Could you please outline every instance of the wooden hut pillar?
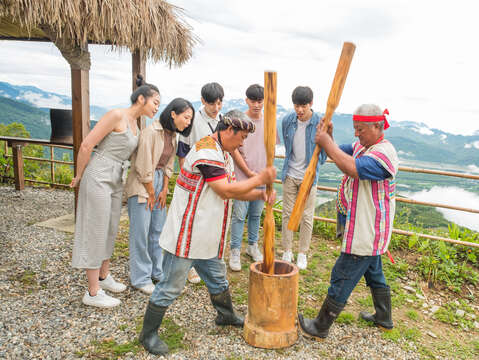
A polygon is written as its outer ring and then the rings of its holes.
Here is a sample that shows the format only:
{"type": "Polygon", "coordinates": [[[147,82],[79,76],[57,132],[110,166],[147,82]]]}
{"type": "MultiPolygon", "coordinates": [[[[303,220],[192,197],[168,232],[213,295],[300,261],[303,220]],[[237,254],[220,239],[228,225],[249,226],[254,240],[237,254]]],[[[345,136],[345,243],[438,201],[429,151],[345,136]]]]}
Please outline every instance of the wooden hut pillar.
{"type": "MultiPolygon", "coordinates": [[[[146,58],[144,50],[136,49],[132,54],[132,91],[136,90],[138,86],[136,84],[137,74],[141,74],[146,82],[146,58]]],[[[140,117],[137,119],[138,127],[142,130],[146,125],[146,121],[145,117],[140,117]]]]}
{"type": "MultiPolygon", "coordinates": [[[[72,110],[73,132],[74,167],[74,174],[76,177],[77,171],[77,158],[81,143],[88,133],[90,128],[90,115],[89,92],[89,70],[71,68],[72,95],[72,110]]],[[[75,212],[78,198],[78,193],[79,187],[75,187],[75,212]]]]}

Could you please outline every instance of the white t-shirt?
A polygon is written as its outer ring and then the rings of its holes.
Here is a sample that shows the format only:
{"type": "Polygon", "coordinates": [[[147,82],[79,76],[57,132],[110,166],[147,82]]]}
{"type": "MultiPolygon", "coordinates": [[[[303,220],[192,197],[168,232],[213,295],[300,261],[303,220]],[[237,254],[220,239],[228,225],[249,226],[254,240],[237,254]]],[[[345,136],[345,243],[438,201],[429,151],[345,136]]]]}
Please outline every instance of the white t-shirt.
{"type": "Polygon", "coordinates": [[[306,170],[308,165],[306,161],[306,141],[305,136],[306,128],[312,120],[308,119],[310,120],[304,121],[297,120],[297,127],[296,131],[294,135],[292,151],[291,156],[288,163],[288,169],[287,176],[297,179],[303,179],[306,170]]]}
{"type": "Polygon", "coordinates": [[[208,116],[205,111],[203,106],[196,112],[194,120],[192,129],[189,136],[185,137],[181,135],[179,137],[179,141],[184,143],[191,148],[195,143],[206,136],[210,135],[214,132],[219,121],[219,115],[214,119],[208,116]]]}

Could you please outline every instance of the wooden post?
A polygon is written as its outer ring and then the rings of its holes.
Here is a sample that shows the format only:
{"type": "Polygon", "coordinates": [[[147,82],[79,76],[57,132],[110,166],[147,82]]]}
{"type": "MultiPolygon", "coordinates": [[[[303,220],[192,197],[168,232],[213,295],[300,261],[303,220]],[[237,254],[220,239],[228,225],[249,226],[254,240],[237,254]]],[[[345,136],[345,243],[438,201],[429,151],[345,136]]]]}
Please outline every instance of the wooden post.
{"type": "MultiPolygon", "coordinates": [[[[276,92],[277,76],[276,72],[272,72],[266,71],[264,74],[264,139],[266,154],[267,166],[273,166],[274,162],[276,139],[276,92]]],[[[264,233],[263,249],[264,251],[264,271],[269,274],[274,274],[274,254],[275,232],[275,222],[272,207],[270,204],[266,204],[266,211],[263,225],[264,233]]],[[[266,191],[268,196],[272,194],[273,188],[273,184],[267,184],[266,191]]]]}
{"type": "MultiPolygon", "coordinates": [[[[146,59],[144,50],[136,49],[132,54],[132,91],[136,90],[138,86],[136,84],[137,74],[141,74],[146,82],[146,59]]],[[[139,117],[137,120],[138,127],[141,129],[145,128],[146,124],[146,120],[145,117],[139,117]]]]}
{"type": "MultiPolygon", "coordinates": [[[[89,86],[89,70],[75,69],[71,68],[72,92],[72,110],[73,132],[74,167],[74,174],[76,177],[77,171],[77,158],[81,143],[88,133],[90,128],[89,86]]],[[[75,212],[77,203],[79,187],[75,187],[75,212]]]]}
{"type": "Polygon", "coordinates": [[[15,186],[15,190],[23,190],[25,185],[24,176],[24,166],[23,155],[22,150],[23,144],[14,142],[12,145],[12,150],[14,170],[15,186]]]}

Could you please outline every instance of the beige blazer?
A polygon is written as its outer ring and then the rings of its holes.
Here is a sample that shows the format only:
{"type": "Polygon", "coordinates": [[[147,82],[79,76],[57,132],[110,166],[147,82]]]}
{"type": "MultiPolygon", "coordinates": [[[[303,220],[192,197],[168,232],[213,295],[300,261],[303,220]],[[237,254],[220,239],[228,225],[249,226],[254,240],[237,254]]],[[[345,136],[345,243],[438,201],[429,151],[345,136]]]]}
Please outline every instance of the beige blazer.
{"type": "MultiPolygon", "coordinates": [[[[145,203],[148,197],[148,194],[143,184],[149,182],[153,182],[153,178],[155,170],[164,148],[164,131],[158,119],[153,122],[153,123],[141,131],[137,151],[132,155],[130,171],[127,180],[125,188],[126,194],[128,198],[137,195],[139,203],[145,203]]],[[[176,133],[172,138],[173,152],[164,170],[164,175],[171,179],[173,172],[174,160],[177,146],[176,133]]]]}

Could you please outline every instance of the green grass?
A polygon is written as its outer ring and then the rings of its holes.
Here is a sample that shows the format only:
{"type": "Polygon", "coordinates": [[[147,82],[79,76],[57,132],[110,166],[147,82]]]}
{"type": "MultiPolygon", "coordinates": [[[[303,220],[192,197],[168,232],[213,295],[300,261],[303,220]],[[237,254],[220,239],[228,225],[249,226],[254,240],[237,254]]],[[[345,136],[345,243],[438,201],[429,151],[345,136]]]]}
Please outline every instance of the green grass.
{"type": "Polygon", "coordinates": [[[415,321],[418,320],[419,317],[417,312],[413,310],[410,310],[406,312],[406,316],[410,319],[415,321]]]}
{"type": "Polygon", "coordinates": [[[184,341],[185,331],[170,318],[165,318],[162,323],[160,330],[160,336],[163,340],[168,346],[170,353],[187,348],[187,344],[184,341]]]}
{"type": "Polygon", "coordinates": [[[340,324],[344,324],[348,325],[353,324],[356,320],[356,318],[353,314],[345,312],[343,312],[337,317],[336,322],[340,324]]]}
{"type": "Polygon", "coordinates": [[[19,279],[22,284],[27,287],[37,286],[36,274],[34,271],[30,270],[27,270],[23,272],[19,279]]]}
{"type": "Polygon", "coordinates": [[[109,340],[105,340],[101,342],[93,342],[95,349],[93,354],[89,354],[99,358],[111,358],[114,356],[118,357],[130,353],[135,354],[142,350],[142,347],[137,338],[134,339],[134,340],[120,344],[119,344],[113,339],[109,340]]]}
{"type": "Polygon", "coordinates": [[[248,296],[247,289],[246,289],[242,287],[236,287],[234,290],[233,297],[233,301],[235,304],[239,304],[246,305],[248,302],[248,296]]]}

